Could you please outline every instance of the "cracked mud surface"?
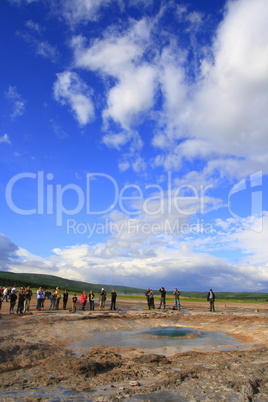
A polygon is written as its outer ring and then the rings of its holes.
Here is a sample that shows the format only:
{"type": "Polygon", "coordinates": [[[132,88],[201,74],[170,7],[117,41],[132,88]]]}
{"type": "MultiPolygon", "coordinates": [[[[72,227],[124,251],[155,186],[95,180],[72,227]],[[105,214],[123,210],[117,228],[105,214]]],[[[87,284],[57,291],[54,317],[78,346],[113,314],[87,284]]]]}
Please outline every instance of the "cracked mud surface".
{"type": "Polygon", "coordinates": [[[7,401],[141,401],[268,401],[268,305],[232,304],[223,305],[218,304],[216,313],[208,313],[206,304],[185,303],[181,312],[170,310],[146,310],[146,304],[141,308],[133,303],[124,301],[124,310],[110,311],[78,312],[74,314],[67,311],[60,310],[56,312],[37,312],[33,310],[33,314],[20,316],[7,314],[8,303],[3,303],[1,324],[0,349],[0,400],[7,401]],[[171,325],[176,326],[188,327],[198,330],[220,331],[232,336],[239,346],[230,345],[230,347],[193,348],[187,351],[180,347],[166,347],[160,352],[151,348],[133,347],[95,346],[76,354],[70,347],[72,342],[118,330],[128,330],[171,325]]]}

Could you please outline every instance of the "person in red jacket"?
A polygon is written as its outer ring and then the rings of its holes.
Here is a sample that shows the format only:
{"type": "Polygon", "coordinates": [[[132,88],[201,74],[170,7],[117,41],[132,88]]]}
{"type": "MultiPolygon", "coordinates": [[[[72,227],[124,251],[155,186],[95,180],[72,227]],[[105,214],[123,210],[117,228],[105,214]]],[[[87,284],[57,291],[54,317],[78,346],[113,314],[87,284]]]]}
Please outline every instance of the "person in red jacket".
{"type": "Polygon", "coordinates": [[[82,310],[85,311],[85,307],[87,302],[87,297],[88,299],[87,293],[84,291],[81,295],[80,297],[80,301],[82,305],[82,310]]]}

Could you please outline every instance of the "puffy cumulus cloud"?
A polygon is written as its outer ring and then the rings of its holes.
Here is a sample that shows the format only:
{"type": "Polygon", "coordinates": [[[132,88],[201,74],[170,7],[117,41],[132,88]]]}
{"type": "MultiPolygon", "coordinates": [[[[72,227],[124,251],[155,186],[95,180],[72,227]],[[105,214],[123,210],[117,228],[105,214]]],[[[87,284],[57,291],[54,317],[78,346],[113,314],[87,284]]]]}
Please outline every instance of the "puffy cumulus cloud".
{"type": "Polygon", "coordinates": [[[129,27],[122,32],[120,28],[109,28],[103,35],[103,39],[97,39],[87,47],[85,38],[78,36],[73,38],[72,45],[74,51],[76,67],[84,68],[98,72],[115,78],[117,82],[108,90],[107,97],[107,106],[103,112],[103,117],[105,121],[111,119],[117,123],[124,129],[128,130],[137,123],[137,118],[139,118],[151,109],[154,103],[154,99],[157,86],[157,71],[154,65],[142,60],[147,47],[150,36],[150,23],[148,27],[148,21],[144,18],[137,22],[131,22],[129,27]]]}
{"type": "Polygon", "coordinates": [[[173,41],[170,45],[163,48],[159,62],[159,79],[163,100],[163,111],[162,116],[165,135],[168,144],[173,145],[173,141],[178,138],[187,136],[187,130],[186,123],[190,113],[187,109],[189,88],[187,82],[186,73],[183,67],[187,60],[186,57],[187,56],[186,52],[179,49],[173,41]]]}
{"type": "Polygon", "coordinates": [[[242,225],[236,231],[231,234],[231,237],[236,239],[236,245],[245,255],[243,261],[252,265],[257,265],[262,267],[263,271],[268,272],[268,253],[265,244],[267,244],[268,238],[268,212],[264,212],[262,217],[252,217],[248,219],[241,220],[242,225]]]}
{"type": "Polygon", "coordinates": [[[65,72],[57,74],[57,79],[53,86],[54,96],[57,101],[64,105],[66,104],[69,105],[75,116],[80,125],[85,125],[89,123],[94,117],[94,106],[90,97],[91,96],[91,92],[89,88],[85,82],[79,78],[79,76],[74,72],[69,71],[65,71],[65,72]]]}
{"type": "Polygon", "coordinates": [[[176,287],[182,290],[206,290],[212,287],[216,291],[251,291],[262,290],[268,283],[267,271],[263,267],[249,266],[236,266],[228,263],[224,260],[201,252],[194,252],[183,243],[175,245],[155,245],[153,252],[148,250],[141,259],[139,255],[130,257],[119,250],[116,254],[109,249],[109,244],[100,243],[94,246],[89,246],[85,244],[54,250],[57,254],[50,257],[45,261],[29,256],[19,263],[11,267],[13,272],[21,272],[48,273],[70,279],[85,281],[91,283],[105,283],[144,288],[148,287],[157,288],[164,285],[169,291],[176,287]]]}
{"type": "Polygon", "coordinates": [[[7,92],[5,94],[6,97],[10,102],[12,106],[12,110],[11,117],[13,119],[24,114],[25,112],[25,108],[26,102],[18,91],[16,86],[9,86],[9,88],[7,92]]]}
{"type": "Polygon", "coordinates": [[[268,79],[267,75],[268,63],[268,34],[266,26],[266,22],[268,15],[268,3],[264,0],[257,0],[253,2],[246,0],[241,0],[228,3],[225,17],[218,30],[217,37],[213,46],[213,62],[203,60],[202,72],[203,72],[198,89],[195,94],[192,103],[192,121],[189,125],[191,134],[210,143],[218,154],[231,154],[241,157],[258,160],[262,157],[267,157],[267,144],[266,137],[268,125],[267,111],[268,103],[267,93],[268,89],[268,79]]]}
{"type": "Polygon", "coordinates": [[[147,64],[142,65],[142,66],[125,71],[121,76],[118,84],[110,90],[107,101],[107,109],[102,113],[105,120],[110,118],[121,125],[125,129],[129,129],[135,121],[137,119],[142,115],[150,110],[154,103],[154,96],[156,89],[156,73],[155,68],[147,64]]]}
{"type": "Polygon", "coordinates": [[[189,241],[193,250],[210,252],[214,250],[223,251],[227,250],[235,252],[236,260],[240,265],[240,267],[255,267],[258,271],[263,273],[266,277],[268,274],[268,254],[266,246],[268,235],[268,212],[264,211],[262,216],[256,217],[242,217],[223,219],[220,218],[216,219],[211,223],[213,230],[204,238],[185,237],[185,242],[189,241]]]}
{"type": "MultiPolygon", "coordinates": [[[[143,288],[148,287],[158,288],[163,285],[170,290],[175,286],[183,290],[205,290],[212,287],[216,291],[261,291],[268,287],[268,255],[265,247],[268,235],[268,213],[263,218],[263,230],[259,232],[253,231],[261,225],[259,220],[255,219],[250,229],[233,218],[225,220],[221,219],[214,220],[212,230],[208,231],[197,224],[193,225],[188,214],[179,213],[174,209],[167,213],[163,213],[159,210],[160,206],[159,200],[154,200],[152,196],[149,204],[142,206],[144,210],[141,215],[131,219],[121,212],[114,210],[103,224],[102,230],[106,230],[106,241],[91,245],[85,243],[63,248],[55,248],[49,257],[44,258],[34,255],[23,249],[19,249],[5,238],[0,238],[0,249],[4,250],[1,260],[7,260],[9,268],[14,272],[23,272],[48,273],[70,279],[74,279],[88,282],[113,284],[139,287],[143,288]],[[238,254],[241,258],[235,264],[220,256],[220,252],[227,249],[238,254]],[[13,256],[18,256],[20,261],[9,261],[13,256]],[[211,254],[210,250],[218,253],[217,257],[211,254]],[[187,226],[189,230],[185,232],[187,226]]],[[[184,212],[190,212],[197,207],[193,200],[189,200],[183,204],[184,212]]],[[[91,230],[99,230],[101,223],[95,223],[91,230]]]]}
{"type": "Polygon", "coordinates": [[[135,36],[130,28],[125,34],[115,29],[107,31],[102,39],[97,39],[87,48],[87,42],[85,38],[81,36],[77,36],[72,39],[71,44],[74,51],[75,62],[76,66],[90,70],[98,71],[119,78],[126,68],[130,66],[133,61],[142,56],[143,50],[141,46],[139,38],[135,36]]]}
{"type": "MultiPolygon", "coordinates": [[[[266,137],[268,126],[267,110],[268,104],[268,45],[266,23],[268,15],[268,3],[264,0],[253,2],[246,0],[228,1],[223,20],[217,30],[209,58],[197,59],[201,64],[201,70],[194,80],[189,80],[184,60],[187,56],[174,42],[162,50],[160,83],[163,97],[163,108],[159,125],[151,144],[162,152],[154,157],[153,166],[162,166],[168,170],[179,170],[185,160],[192,161],[199,159],[206,161],[201,177],[208,179],[217,174],[229,177],[239,177],[261,169],[267,174],[268,151],[266,137]]],[[[180,7],[177,11],[181,18],[188,18],[187,7],[180,7]]],[[[192,15],[193,20],[200,21],[200,16],[192,15]]]]}

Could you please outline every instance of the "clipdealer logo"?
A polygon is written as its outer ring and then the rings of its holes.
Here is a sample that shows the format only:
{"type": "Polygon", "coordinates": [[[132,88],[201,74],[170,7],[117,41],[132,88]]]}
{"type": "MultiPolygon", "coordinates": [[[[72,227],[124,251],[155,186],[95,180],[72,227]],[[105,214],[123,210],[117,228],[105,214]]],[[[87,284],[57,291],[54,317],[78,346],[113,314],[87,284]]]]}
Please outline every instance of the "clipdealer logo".
{"type": "Polygon", "coordinates": [[[232,187],[229,193],[228,198],[228,206],[230,214],[244,227],[256,232],[262,232],[263,228],[263,193],[262,189],[263,181],[263,175],[261,170],[241,180],[232,187]],[[248,205],[249,209],[249,213],[246,218],[239,213],[238,208],[234,209],[236,208],[232,205],[232,198],[238,195],[242,196],[243,203],[248,205]],[[257,225],[256,222],[256,217],[257,219],[257,225]]]}
{"type": "Polygon", "coordinates": [[[195,187],[190,184],[184,184],[176,188],[172,188],[172,179],[171,172],[167,173],[166,187],[162,188],[159,184],[148,184],[143,187],[133,184],[129,184],[125,185],[121,188],[115,179],[110,175],[103,173],[87,173],[85,177],[84,187],[71,183],[63,185],[55,183],[55,179],[53,174],[40,171],[36,173],[28,172],[20,173],[12,177],[7,184],[5,194],[7,204],[11,211],[20,215],[55,215],[56,225],[62,226],[65,217],[78,215],[81,211],[89,215],[105,216],[116,208],[127,216],[137,216],[140,214],[145,214],[149,216],[157,216],[161,214],[167,216],[171,215],[175,213],[179,216],[190,216],[197,213],[204,214],[206,202],[206,193],[213,185],[195,187]],[[32,196],[30,201],[31,205],[22,206],[24,202],[20,199],[20,189],[25,185],[29,185],[34,186],[34,197],[32,196]],[[98,204],[98,197],[102,196],[102,200],[106,200],[103,196],[106,192],[108,185],[112,196],[112,202],[100,210],[92,208],[98,204]],[[70,195],[72,199],[72,209],[68,201],[70,195]],[[93,186],[99,184],[98,191],[93,186]]]}

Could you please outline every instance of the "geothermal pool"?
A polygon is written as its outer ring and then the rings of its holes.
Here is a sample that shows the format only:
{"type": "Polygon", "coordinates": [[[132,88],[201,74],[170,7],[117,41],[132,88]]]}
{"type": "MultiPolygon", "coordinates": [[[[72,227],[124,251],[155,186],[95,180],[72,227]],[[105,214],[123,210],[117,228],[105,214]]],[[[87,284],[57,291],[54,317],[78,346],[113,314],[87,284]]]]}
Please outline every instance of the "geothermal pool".
{"type": "Polygon", "coordinates": [[[76,356],[87,353],[91,347],[98,346],[126,348],[139,348],[149,352],[160,353],[168,355],[173,353],[198,349],[207,350],[217,349],[222,350],[229,350],[237,348],[242,348],[247,347],[236,340],[231,336],[225,333],[210,331],[201,331],[186,327],[170,326],[162,326],[160,327],[151,327],[140,330],[133,329],[123,330],[111,330],[99,331],[81,340],[72,342],[69,346],[76,356]]]}

